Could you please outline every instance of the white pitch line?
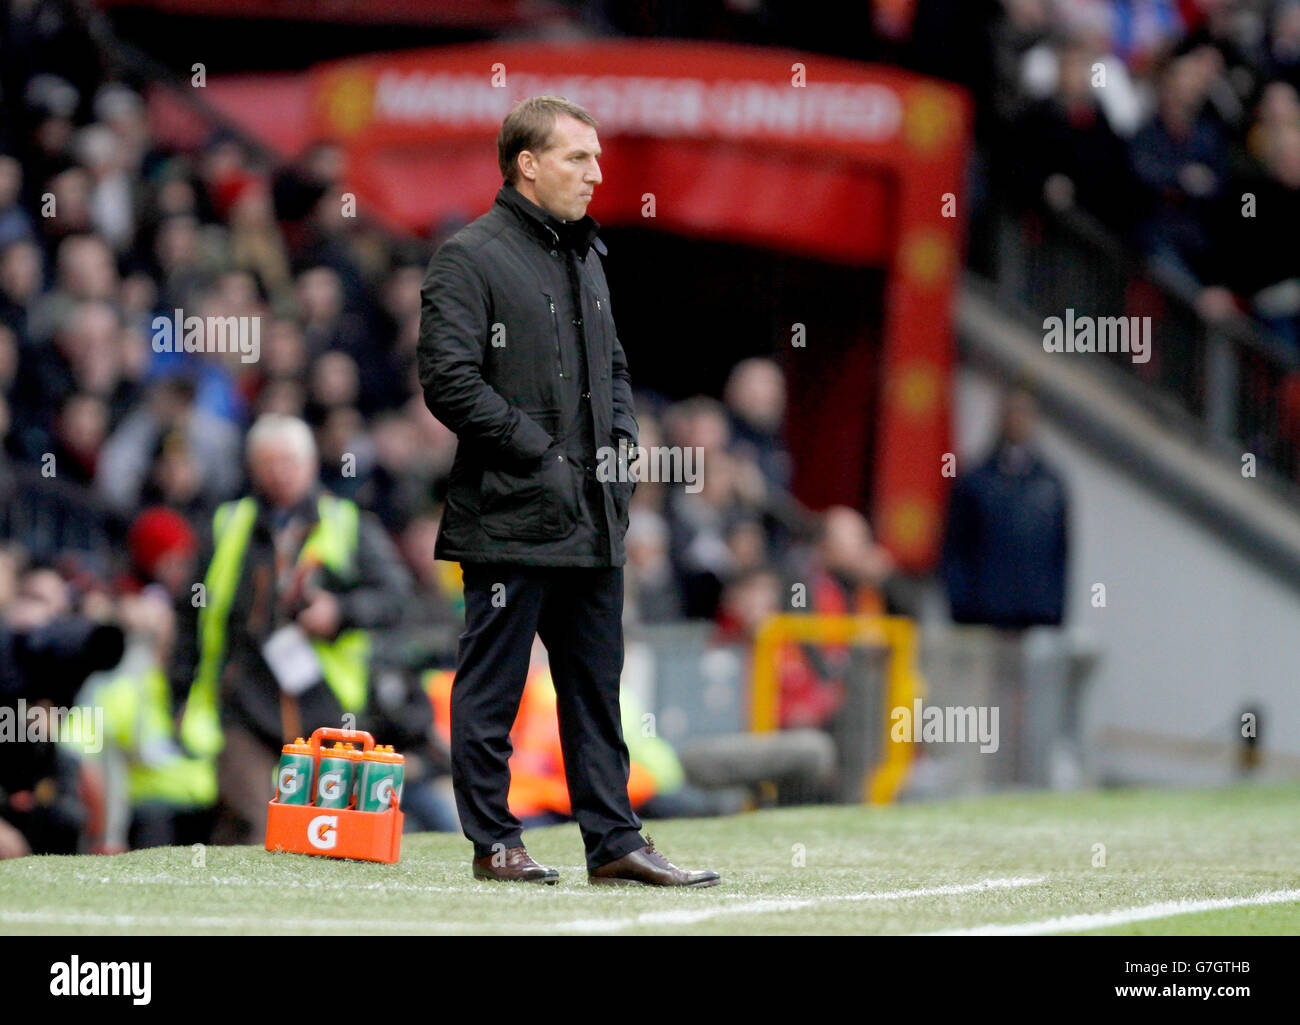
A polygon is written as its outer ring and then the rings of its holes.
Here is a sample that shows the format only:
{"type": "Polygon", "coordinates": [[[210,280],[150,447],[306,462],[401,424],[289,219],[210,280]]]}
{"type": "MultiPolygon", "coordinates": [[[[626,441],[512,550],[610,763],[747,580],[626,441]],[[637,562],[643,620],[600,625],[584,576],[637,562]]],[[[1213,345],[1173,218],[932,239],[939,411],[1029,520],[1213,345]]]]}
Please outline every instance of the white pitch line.
{"type": "MultiPolygon", "coordinates": [[[[186,877],[162,874],[145,877],[139,876],[108,876],[80,873],[75,876],[81,882],[99,883],[116,887],[122,885],[145,886],[184,886],[214,888],[223,886],[240,887],[269,887],[279,890],[304,890],[346,893],[356,891],[389,891],[427,893],[465,893],[465,888],[461,886],[378,881],[366,883],[353,883],[316,880],[282,879],[253,879],[242,877],[229,877],[193,875],[186,877]]],[[[561,892],[583,896],[600,896],[581,890],[559,890],[547,887],[547,892],[561,892]]]]}
{"type": "MultiPolygon", "coordinates": [[[[224,886],[239,887],[268,887],[280,890],[304,890],[347,893],[363,890],[384,892],[391,891],[426,893],[467,893],[465,886],[422,884],[378,881],[367,883],[353,883],[321,880],[265,879],[193,875],[187,876],[160,874],[149,876],[103,876],[98,873],[76,873],[73,877],[82,883],[96,883],[113,886],[182,886],[212,888],[224,886]]],[[[586,898],[603,898],[609,896],[609,889],[587,886],[578,888],[539,886],[527,891],[548,895],[538,900],[573,897],[586,898]]],[[[753,898],[754,894],[728,892],[713,894],[713,898],[731,901],[753,898]]],[[[582,877],[586,871],[585,866],[568,866],[560,871],[566,871],[573,877],[582,877]]]]}
{"type": "Polygon", "coordinates": [[[438,893],[459,891],[459,887],[389,882],[377,882],[344,884],[314,880],[284,879],[251,879],[240,877],[200,876],[183,877],[161,874],[147,877],[129,876],[109,876],[78,874],[74,877],[84,883],[98,883],[113,886],[131,885],[148,886],[187,886],[213,888],[225,886],[236,887],[269,887],[281,890],[296,889],[330,891],[392,890],[397,891],[438,893]]]}
{"type": "Polygon", "coordinates": [[[759,899],[726,907],[717,907],[646,912],[632,917],[608,919],[580,919],[558,923],[550,928],[559,931],[596,932],[618,931],[639,926],[672,925],[687,925],[726,915],[775,913],[825,904],[851,902],[904,900],[928,897],[958,895],[997,889],[1007,889],[1039,884],[1045,877],[990,879],[968,884],[950,884],[942,886],[793,899],[779,898],[759,899]]]}
{"type": "Polygon", "coordinates": [[[1200,912],[1248,906],[1256,906],[1300,901],[1300,889],[1263,892],[1250,897],[1170,901],[1113,911],[1065,916],[1036,922],[984,925],[970,928],[941,931],[922,935],[959,936],[991,936],[1036,935],[1097,929],[1137,922],[1200,912]]]}
{"type": "MultiPolygon", "coordinates": [[[[29,912],[0,910],[0,923],[132,927],[184,927],[210,929],[246,928],[256,933],[268,934],[273,930],[326,930],[333,929],[364,930],[367,922],[355,918],[313,919],[272,919],[243,916],[209,916],[112,914],[85,912],[29,912]]],[[[439,931],[473,932],[482,930],[482,923],[456,922],[394,922],[388,921],[377,932],[405,932],[428,933],[439,931]]]]}
{"type": "MultiPolygon", "coordinates": [[[[1045,877],[982,880],[975,883],[797,899],[758,899],[742,904],[707,909],[646,912],[633,918],[576,920],[552,926],[543,921],[519,924],[525,930],[545,932],[563,930],[588,932],[615,931],[639,925],[688,925],[720,915],[768,913],[786,911],[826,903],[899,900],[953,895],[1034,885],[1045,877]]],[[[246,916],[203,915],[199,916],[147,914],[0,910],[0,923],[109,927],[184,927],[200,929],[247,928],[260,934],[275,930],[321,930],[358,927],[355,919],[323,918],[268,919],[246,916]]],[[[445,931],[483,933],[484,921],[460,922],[434,919],[423,922],[384,922],[378,932],[436,933],[445,931]]]]}

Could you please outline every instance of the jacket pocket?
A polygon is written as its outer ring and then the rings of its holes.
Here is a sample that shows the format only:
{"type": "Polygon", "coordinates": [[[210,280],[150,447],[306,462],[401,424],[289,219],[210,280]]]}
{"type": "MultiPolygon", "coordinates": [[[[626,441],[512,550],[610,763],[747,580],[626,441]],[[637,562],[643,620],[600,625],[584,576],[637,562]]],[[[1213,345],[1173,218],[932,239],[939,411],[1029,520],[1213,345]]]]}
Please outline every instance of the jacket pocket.
{"type": "Polygon", "coordinates": [[[625,532],[629,523],[630,511],[630,502],[636,487],[635,481],[615,482],[611,484],[613,502],[618,524],[625,532]]]}
{"type": "Polygon", "coordinates": [[[595,295],[596,316],[593,323],[593,334],[596,341],[600,378],[608,379],[611,375],[613,348],[616,332],[607,293],[597,291],[595,295]]]}
{"type": "Polygon", "coordinates": [[[549,307],[549,317],[551,328],[551,336],[554,354],[555,364],[558,370],[558,376],[562,379],[566,378],[566,369],[563,357],[558,313],[554,294],[543,291],[542,295],[549,307]]]}
{"type": "Polygon", "coordinates": [[[578,512],[574,473],[566,456],[552,448],[545,453],[537,466],[523,472],[485,467],[480,486],[479,523],[486,534],[499,539],[532,540],[557,540],[566,537],[577,528],[578,512]]]}
{"type": "Polygon", "coordinates": [[[608,483],[617,522],[625,530],[629,521],[630,502],[637,485],[637,479],[631,463],[631,452],[622,447],[619,436],[610,437],[611,447],[616,454],[614,479],[608,483]]]}

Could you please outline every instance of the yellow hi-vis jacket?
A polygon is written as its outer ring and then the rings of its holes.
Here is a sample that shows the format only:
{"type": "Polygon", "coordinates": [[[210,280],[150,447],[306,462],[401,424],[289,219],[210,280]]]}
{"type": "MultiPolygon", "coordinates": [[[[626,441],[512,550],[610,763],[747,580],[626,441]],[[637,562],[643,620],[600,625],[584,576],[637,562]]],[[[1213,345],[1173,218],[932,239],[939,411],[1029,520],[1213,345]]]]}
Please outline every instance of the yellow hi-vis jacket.
{"type": "Polygon", "coordinates": [[[215,764],[211,758],[185,756],[175,741],[170,688],[163,670],[156,665],[141,673],[125,672],[113,678],[96,691],[95,702],[103,708],[105,740],[119,748],[127,760],[127,799],[133,807],[150,802],[160,802],[181,807],[209,807],[218,797],[215,764]]]}
{"type": "MultiPolygon", "coordinates": [[[[215,756],[223,746],[219,702],[220,681],[226,658],[228,620],[257,513],[256,499],[247,497],[223,504],[215,511],[213,532],[214,553],[204,581],[205,601],[198,618],[199,664],[181,723],[181,740],[194,755],[215,756]]],[[[306,540],[299,555],[299,563],[318,562],[343,577],[351,573],[358,543],[360,513],[355,503],[323,492],[318,498],[318,523],[306,540]]],[[[361,629],[343,630],[333,642],[314,638],[311,642],[320,661],[325,680],[345,712],[360,714],[366,704],[370,647],[369,633],[361,629]]]]}

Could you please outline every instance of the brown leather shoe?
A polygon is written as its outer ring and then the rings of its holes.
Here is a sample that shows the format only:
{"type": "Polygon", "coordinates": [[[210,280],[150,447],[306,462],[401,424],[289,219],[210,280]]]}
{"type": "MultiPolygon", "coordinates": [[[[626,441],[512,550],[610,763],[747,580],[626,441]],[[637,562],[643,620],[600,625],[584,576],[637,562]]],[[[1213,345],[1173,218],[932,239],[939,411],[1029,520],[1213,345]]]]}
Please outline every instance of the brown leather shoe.
{"type": "Polygon", "coordinates": [[[556,869],[540,865],[529,856],[524,846],[508,848],[504,853],[504,864],[494,865],[492,859],[500,857],[495,854],[472,860],[472,869],[474,878],[479,880],[533,882],[553,885],[558,882],[559,875],[556,869]]]}
{"type": "Polygon", "coordinates": [[[705,887],[717,884],[721,878],[717,872],[709,870],[690,871],[677,868],[655,849],[653,839],[646,835],[647,845],[620,858],[589,871],[588,882],[594,885],[632,885],[705,887]]]}

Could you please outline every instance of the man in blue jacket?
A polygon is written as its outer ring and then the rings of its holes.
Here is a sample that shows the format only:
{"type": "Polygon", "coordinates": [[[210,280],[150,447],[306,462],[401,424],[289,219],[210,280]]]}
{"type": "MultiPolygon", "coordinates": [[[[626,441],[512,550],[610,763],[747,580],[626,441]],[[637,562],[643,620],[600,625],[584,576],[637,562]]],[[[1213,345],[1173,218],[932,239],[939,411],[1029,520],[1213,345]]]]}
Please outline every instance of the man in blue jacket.
{"type": "Polygon", "coordinates": [[[1038,625],[1058,626],[1062,623],[1068,550],[1068,495],[1061,476],[1040,454],[1033,441],[1037,420],[1035,400],[1025,391],[1015,390],[1004,401],[1000,434],[991,454],[969,474],[959,475],[952,490],[942,564],[954,622],[1017,629],[1038,625]]]}

